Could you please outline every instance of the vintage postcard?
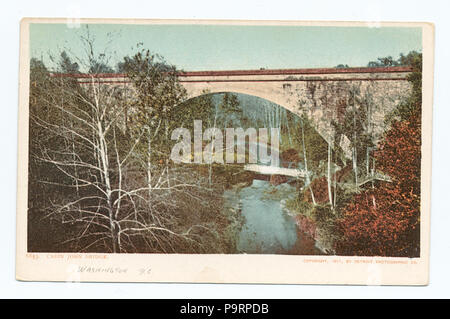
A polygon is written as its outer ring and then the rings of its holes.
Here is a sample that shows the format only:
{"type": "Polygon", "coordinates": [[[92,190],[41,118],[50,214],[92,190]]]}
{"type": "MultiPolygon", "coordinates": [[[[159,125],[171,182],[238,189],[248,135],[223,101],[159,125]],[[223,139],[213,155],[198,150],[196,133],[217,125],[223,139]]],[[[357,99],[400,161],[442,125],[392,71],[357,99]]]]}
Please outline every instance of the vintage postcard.
{"type": "Polygon", "coordinates": [[[16,279],[28,281],[71,281],[328,284],[388,285],[427,285],[429,274],[429,256],[433,63],[434,51],[434,25],[426,23],[170,20],[54,19],[26,18],[21,23],[16,279]]]}

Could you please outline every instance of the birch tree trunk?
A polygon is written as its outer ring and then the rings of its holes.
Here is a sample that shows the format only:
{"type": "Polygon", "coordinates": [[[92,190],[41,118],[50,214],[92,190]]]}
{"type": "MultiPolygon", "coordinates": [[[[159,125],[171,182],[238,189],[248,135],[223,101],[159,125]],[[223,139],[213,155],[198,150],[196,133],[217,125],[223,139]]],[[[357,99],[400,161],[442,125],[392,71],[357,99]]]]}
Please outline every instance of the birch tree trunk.
{"type": "Polygon", "coordinates": [[[332,153],[331,142],[328,142],[328,152],[327,171],[327,183],[329,202],[332,209],[333,209],[333,199],[331,187],[331,157],[332,153]]]}
{"type": "Polygon", "coordinates": [[[353,96],[353,146],[352,151],[353,149],[352,156],[353,166],[355,182],[355,189],[358,189],[358,170],[357,163],[358,159],[357,152],[357,141],[356,120],[356,113],[355,96],[353,96]]]}
{"type": "Polygon", "coordinates": [[[152,150],[151,143],[151,130],[149,126],[148,128],[148,132],[147,151],[147,178],[148,194],[149,201],[151,197],[152,187],[152,175],[151,168],[152,170],[151,157],[152,150]]]}
{"type": "MultiPolygon", "coordinates": [[[[208,177],[209,185],[210,187],[212,184],[212,167],[213,161],[211,161],[211,163],[209,165],[208,177]]],[[[216,106],[214,118],[214,122],[213,126],[214,130],[216,130],[217,122],[218,110],[217,106],[216,106]]],[[[211,155],[212,157],[212,154],[211,155]]]]}
{"type": "Polygon", "coordinates": [[[300,119],[301,125],[302,145],[304,161],[306,176],[306,186],[308,186],[311,194],[311,199],[315,207],[316,203],[313,190],[311,186],[311,183],[308,169],[307,158],[306,148],[305,144],[304,133],[304,129],[303,120],[302,118],[300,119]]]}
{"type": "Polygon", "coordinates": [[[112,190],[109,169],[110,167],[108,149],[108,145],[105,134],[105,129],[103,126],[105,117],[107,112],[105,108],[107,107],[100,102],[99,89],[95,83],[94,78],[92,78],[92,91],[94,95],[95,106],[96,114],[93,118],[95,122],[92,128],[96,129],[95,133],[99,142],[98,149],[99,156],[101,165],[100,172],[103,177],[105,187],[105,191],[107,206],[110,227],[112,246],[113,253],[121,252],[118,242],[118,229],[117,231],[115,216],[113,211],[112,190]]]}

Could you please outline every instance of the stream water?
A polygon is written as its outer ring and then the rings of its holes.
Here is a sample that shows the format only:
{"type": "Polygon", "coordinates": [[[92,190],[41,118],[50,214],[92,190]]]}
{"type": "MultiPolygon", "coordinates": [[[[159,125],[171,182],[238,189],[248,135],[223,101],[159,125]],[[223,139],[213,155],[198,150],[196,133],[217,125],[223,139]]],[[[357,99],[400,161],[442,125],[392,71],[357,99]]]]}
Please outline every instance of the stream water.
{"type": "Polygon", "coordinates": [[[231,207],[238,207],[245,221],[237,240],[237,248],[240,253],[261,253],[266,254],[287,253],[299,242],[297,227],[294,218],[285,211],[282,204],[285,199],[295,196],[296,192],[295,187],[285,184],[274,186],[267,181],[254,179],[252,185],[236,190],[229,190],[224,193],[225,201],[225,205],[231,207]]]}

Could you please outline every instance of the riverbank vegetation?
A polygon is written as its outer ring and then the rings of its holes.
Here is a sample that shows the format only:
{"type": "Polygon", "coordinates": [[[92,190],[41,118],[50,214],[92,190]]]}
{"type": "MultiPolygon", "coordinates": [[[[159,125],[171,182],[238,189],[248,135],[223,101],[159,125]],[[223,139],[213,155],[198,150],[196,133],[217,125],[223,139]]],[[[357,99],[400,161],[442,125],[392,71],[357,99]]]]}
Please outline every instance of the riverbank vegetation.
{"type": "MultiPolygon", "coordinates": [[[[413,52],[396,60],[394,65],[410,65],[414,71],[407,77],[412,87],[410,96],[399,104],[393,112],[386,117],[386,123],[389,128],[376,144],[370,130],[370,96],[364,96],[355,88],[349,91],[348,99],[344,105],[345,113],[341,121],[334,122],[335,132],[333,142],[341,134],[350,138],[351,162],[348,163],[334,152],[336,146],[329,142],[332,151],[327,153],[323,151],[318,152],[319,158],[315,159],[304,156],[303,160],[313,163],[328,163],[328,170],[316,170],[315,178],[300,189],[298,198],[288,201],[287,207],[298,214],[300,219],[305,218],[315,225],[314,238],[318,247],[325,253],[343,255],[382,256],[395,256],[416,257],[420,256],[420,180],[421,146],[421,54],[413,52]],[[336,166],[330,170],[330,162],[336,166]]],[[[392,57],[384,59],[380,58],[377,66],[385,62],[393,66],[392,57]]],[[[317,144],[313,142],[305,144],[305,150],[314,150],[317,144]]]]}

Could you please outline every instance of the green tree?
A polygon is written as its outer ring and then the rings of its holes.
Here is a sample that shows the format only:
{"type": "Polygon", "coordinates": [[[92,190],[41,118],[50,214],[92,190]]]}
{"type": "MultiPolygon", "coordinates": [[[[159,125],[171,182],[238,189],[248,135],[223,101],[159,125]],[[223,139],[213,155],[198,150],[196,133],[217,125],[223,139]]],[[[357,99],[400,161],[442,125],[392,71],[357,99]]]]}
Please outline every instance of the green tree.
{"type": "MultiPolygon", "coordinates": [[[[144,127],[147,132],[146,135],[147,149],[149,156],[152,152],[151,143],[156,143],[155,145],[167,151],[170,139],[169,132],[174,128],[179,126],[179,114],[175,109],[184,102],[186,98],[186,91],[178,80],[176,67],[168,64],[164,60],[160,55],[153,54],[148,50],[141,50],[132,57],[125,57],[122,66],[123,69],[131,80],[136,91],[136,97],[133,103],[134,113],[131,119],[133,127],[139,130],[144,127]]],[[[170,152],[159,152],[162,153],[170,154],[170,152]]]]}
{"type": "Polygon", "coordinates": [[[182,102],[179,106],[174,109],[174,121],[175,119],[180,127],[187,128],[192,131],[194,128],[194,120],[200,120],[207,125],[213,122],[215,111],[215,104],[213,98],[213,94],[208,92],[210,91],[204,90],[200,96],[182,102]]]}
{"type": "Polygon", "coordinates": [[[389,56],[385,57],[377,58],[377,61],[371,61],[368,63],[368,67],[385,67],[398,66],[401,64],[396,60],[394,60],[392,56],[389,56]]]}
{"type": "Polygon", "coordinates": [[[95,61],[91,61],[91,64],[88,73],[93,74],[112,73],[114,73],[114,69],[108,65],[106,63],[94,60],[95,61]]]}
{"type": "Polygon", "coordinates": [[[80,72],[78,63],[72,61],[71,59],[66,52],[67,51],[62,51],[60,55],[60,59],[58,63],[58,71],[62,73],[73,74],[81,73],[80,72]]]}
{"type": "Polygon", "coordinates": [[[370,160],[368,156],[369,152],[374,146],[373,139],[370,127],[371,123],[370,112],[371,101],[369,96],[361,94],[360,87],[353,86],[349,90],[345,103],[345,112],[341,121],[333,121],[332,124],[335,130],[335,133],[338,138],[345,136],[349,139],[352,152],[352,164],[355,189],[358,189],[360,172],[360,166],[364,164],[368,165],[370,160]]]}
{"type": "Polygon", "coordinates": [[[392,113],[387,116],[387,121],[391,121],[395,119],[407,120],[421,108],[422,98],[422,54],[415,51],[412,51],[405,56],[401,55],[399,60],[402,61],[403,65],[412,66],[412,73],[409,74],[407,78],[412,87],[411,93],[392,113]]]}
{"type": "Polygon", "coordinates": [[[218,111],[219,120],[224,129],[230,123],[233,125],[241,125],[239,120],[243,112],[242,111],[238,97],[234,94],[227,92],[223,94],[221,103],[219,103],[217,111],[218,111]]]}

